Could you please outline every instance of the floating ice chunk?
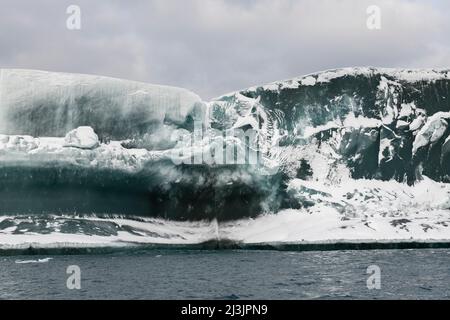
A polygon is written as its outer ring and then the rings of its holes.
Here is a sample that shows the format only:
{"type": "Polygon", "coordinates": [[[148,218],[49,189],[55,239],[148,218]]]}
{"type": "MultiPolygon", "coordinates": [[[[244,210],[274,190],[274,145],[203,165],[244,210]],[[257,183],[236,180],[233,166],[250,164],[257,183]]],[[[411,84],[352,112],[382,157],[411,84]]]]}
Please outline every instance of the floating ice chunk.
{"type": "Polygon", "coordinates": [[[46,263],[53,259],[51,258],[42,258],[44,259],[28,260],[16,260],[15,263],[18,264],[22,264],[39,263],[46,263]]]}
{"type": "Polygon", "coordinates": [[[65,142],[64,147],[72,147],[84,149],[93,149],[99,146],[99,139],[97,135],[91,127],[87,126],[82,126],[69,132],[65,137],[65,142]]]}
{"type": "Polygon", "coordinates": [[[21,152],[27,152],[36,149],[38,146],[38,142],[33,137],[29,136],[11,135],[13,136],[4,135],[0,135],[0,150],[16,151],[21,152]]]}
{"type": "Polygon", "coordinates": [[[423,147],[440,139],[444,134],[447,129],[448,125],[447,119],[450,119],[450,112],[438,112],[428,118],[425,124],[420,130],[417,135],[413,143],[413,154],[415,154],[419,148],[423,147]]]}

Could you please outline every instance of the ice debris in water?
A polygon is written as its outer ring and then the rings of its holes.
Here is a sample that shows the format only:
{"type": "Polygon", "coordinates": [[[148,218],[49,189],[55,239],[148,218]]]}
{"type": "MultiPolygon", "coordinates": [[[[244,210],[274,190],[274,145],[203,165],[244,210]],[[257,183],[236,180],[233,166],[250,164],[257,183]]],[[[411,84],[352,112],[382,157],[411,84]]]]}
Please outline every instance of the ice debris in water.
{"type": "Polygon", "coordinates": [[[73,147],[83,149],[93,149],[99,146],[99,140],[98,136],[91,127],[87,126],[81,126],[69,132],[65,137],[65,142],[64,147],[73,147]]]}

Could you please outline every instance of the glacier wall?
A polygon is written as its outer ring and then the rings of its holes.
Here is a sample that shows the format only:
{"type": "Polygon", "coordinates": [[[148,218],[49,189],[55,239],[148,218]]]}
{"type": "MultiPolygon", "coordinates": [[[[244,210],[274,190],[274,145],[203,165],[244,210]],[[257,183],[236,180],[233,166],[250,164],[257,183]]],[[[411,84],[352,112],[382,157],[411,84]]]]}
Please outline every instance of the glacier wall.
{"type": "Polygon", "coordinates": [[[158,130],[162,124],[181,126],[188,126],[190,122],[197,119],[201,120],[205,111],[205,105],[197,95],[185,89],[154,85],[99,76],[15,69],[0,69],[0,133],[5,134],[15,134],[30,135],[35,137],[44,136],[53,137],[64,136],[67,132],[80,126],[92,126],[102,139],[112,139],[119,140],[129,138],[158,130]]]}
{"type": "MultiPolygon", "coordinates": [[[[206,219],[231,220],[290,209],[300,210],[332,210],[345,219],[357,215],[366,204],[354,190],[340,194],[359,179],[392,181],[411,186],[424,180],[445,185],[450,182],[450,72],[446,70],[408,70],[369,68],[347,68],[327,71],[231,93],[208,102],[184,89],[152,85],[105,77],[26,70],[1,69],[0,78],[0,214],[62,213],[139,215],[178,220],[195,220],[206,219]],[[236,129],[254,130],[262,160],[256,164],[204,163],[173,163],[173,154],[182,151],[193,157],[214,145],[216,152],[228,152],[225,147],[248,148],[249,142],[243,138],[227,137],[222,134],[236,129]],[[200,122],[202,137],[198,139],[185,139],[196,135],[195,122],[200,122]],[[339,190],[338,201],[327,190],[339,190]],[[358,199],[357,204],[350,204],[349,199],[358,199]]],[[[378,186],[363,196],[381,203],[392,196],[392,192],[379,192],[378,186]]],[[[444,199],[438,210],[450,210],[450,201],[444,199]]]]}
{"type": "Polygon", "coordinates": [[[238,111],[228,111],[228,122],[233,122],[238,116],[240,105],[250,99],[258,100],[263,108],[273,113],[281,114],[279,124],[284,136],[280,142],[280,146],[291,147],[282,158],[293,158],[292,162],[284,161],[293,170],[301,170],[300,163],[310,165],[314,154],[324,151],[334,154],[326,157],[336,165],[343,163],[350,169],[353,178],[361,178],[404,181],[412,184],[424,175],[438,181],[450,182],[450,129],[448,125],[450,120],[450,70],[412,70],[377,68],[345,68],[316,73],[293,79],[255,87],[222,96],[212,102],[212,110],[221,115],[221,109],[226,108],[238,111]]]}

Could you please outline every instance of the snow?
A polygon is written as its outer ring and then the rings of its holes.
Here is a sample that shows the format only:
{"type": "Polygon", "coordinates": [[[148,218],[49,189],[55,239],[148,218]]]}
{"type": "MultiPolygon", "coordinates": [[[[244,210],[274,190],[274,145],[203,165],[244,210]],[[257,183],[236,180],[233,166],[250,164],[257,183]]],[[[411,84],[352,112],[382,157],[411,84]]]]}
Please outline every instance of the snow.
{"type": "Polygon", "coordinates": [[[437,112],[428,118],[424,126],[419,130],[413,143],[413,154],[415,154],[419,148],[423,147],[435,142],[441,138],[444,134],[447,129],[448,125],[448,121],[450,118],[450,112],[437,112]]]}
{"type": "Polygon", "coordinates": [[[356,118],[353,113],[351,113],[344,119],[343,123],[345,127],[362,128],[360,127],[371,128],[375,128],[380,126],[381,125],[381,121],[379,119],[369,118],[360,115],[356,118]]]}
{"type": "Polygon", "coordinates": [[[312,86],[316,84],[316,80],[315,78],[311,76],[309,76],[305,77],[305,78],[301,80],[301,84],[304,86],[312,86]]]}
{"type": "Polygon", "coordinates": [[[317,81],[322,83],[324,82],[328,82],[334,79],[351,75],[354,76],[360,75],[367,76],[372,76],[376,74],[385,74],[397,80],[402,81],[414,82],[425,81],[435,81],[441,79],[449,79],[449,71],[445,69],[409,69],[387,68],[361,67],[350,67],[348,68],[334,69],[316,73],[319,76],[317,81]]]}
{"type": "Polygon", "coordinates": [[[325,185],[319,181],[310,181],[296,180],[291,183],[290,188],[298,188],[305,187],[325,193],[311,209],[288,209],[276,214],[270,214],[253,219],[249,219],[225,223],[221,228],[221,235],[228,238],[247,243],[274,243],[323,242],[332,243],[345,241],[366,242],[386,241],[390,242],[403,241],[425,241],[450,240],[450,219],[448,212],[450,189],[448,185],[437,183],[427,178],[414,186],[391,181],[357,180],[341,185],[325,185]],[[344,215],[340,210],[339,204],[344,205],[346,210],[353,209],[354,216],[348,212],[344,215]]]}
{"type": "Polygon", "coordinates": [[[418,116],[417,118],[413,120],[409,126],[409,128],[411,131],[415,131],[421,128],[426,121],[426,117],[424,116],[418,116]]]}
{"type": "Polygon", "coordinates": [[[398,117],[401,119],[404,118],[410,117],[415,114],[414,113],[415,109],[416,111],[416,107],[414,102],[410,103],[402,103],[401,105],[401,109],[398,117]]]}
{"type": "Polygon", "coordinates": [[[382,160],[384,160],[389,161],[393,159],[394,149],[394,148],[391,143],[391,139],[383,138],[384,139],[380,139],[379,151],[378,158],[378,164],[380,164],[382,160]],[[387,152],[387,156],[386,157],[383,155],[386,151],[387,152]]]}
{"type": "Polygon", "coordinates": [[[360,115],[356,117],[353,113],[349,113],[345,118],[341,124],[335,121],[330,121],[323,125],[312,127],[311,126],[307,127],[303,130],[303,138],[308,138],[320,132],[331,129],[353,128],[357,129],[358,128],[377,128],[382,124],[380,120],[372,118],[365,117],[360,115]]]}
{"type": "Polygon", "coordinates": [[[83,149],[92,149],[98,147],[99,143],[99,139],[97,135],[91,127],[88,126],[79,127],[71,131],[65,136],[65,140],[64,147],[73,147],[83,149]]]}
{"type": "MultiPolygon", "coordinates": [[[[318,243],[359,242],[450,241],[450,218],[448,214],[450,203],[450,185],[435,182],[425,177],[423,181],[412,186],[392,181],[360,180],[352,180],[345,184],[327,185],[320,181],[307,181],[296,179],[289,184],[289,188],[302,192],[315,191],[315,203],[313,207],[295,210],[289,209],[273,214],[266,214],[253,219],[245,219],[220,223],[216,221],[178,222],[152,218],[128,219],[124,217],[113,217],[105,218],[95,217],[53,216],[52,232],[40,234],[29,232],[17,233],[15,228],[0,229],[0,249],[50,248],[119,247],[149,244],[182,245],[198,244],[209,240],[226,239],[248,244],[263,243],[318,243]],[[124,228],[115,235],[108,236],[60,233],[58,227],[65,219],[90,221],[94,223],[107,222],[124,228]]],[[[1,216],[0,222],[6,219],[14,219],[18,224],[22,221],[33,222],[27,217],[16,217],[1,216]]]]}
{"type": "MultiPolygon", "coordinates": [[[[209,222],[202,221],[198,222],[177,222],[158,219],[144,218],[140,217],[139,220],[127,219],[121,217],[113,218],[109,218],[87,217],[83,218],[71,216],[53,216],[55,227],[53,232],[40,234],[36,233],[28,233],[18,234],[11,231],[0,230],[0,250],[8,249],[45,248],[85,248],[134,246],[138,244],[195,244],[210,240],[216,236],[217,227],[217,223],[213,221],[209,222]],[[104,222],[108,222],[120,227],[126,227],[132,232],[118,231],[116,235],[107,236],[99,235],[89,235],[78,233],[62,233],[57,230],[57,226],[68,219],[73,220],[82,220],[93,223],[104,222]]],[[[0,216],[0,222],[6,219],[13,219],[16,221],[23,221],[32,222],[26,217],[18,217],[0,216]]]]}
{"type": "Polygon", "coordinates": [[[295,89],[299,88],[299,84],[298,81],[294,80],[288,80],[281,85],[280,89],[295,89]]]}
{"type": "Polygon", "coordinates": [[[233,226],[229,225],[221,234],[228,237],[236,236],[238,241],[246,243],[299,243],[303,242],[314,243],[333,243],[354,241],[358,243],[384,241],[388,242],[415,241],[421,240],[426,241],[450,241],[450,233],[447,227],[439,226],[438,222],[447,221],[445,211],[436,211],[425,215],[418,214],[410,220],[408,230],[397,228],[392,225],[393,219],[380,216],[365,220],[361,219],[351,219],[343,222],[341,216],[336,210],[331,209],[312,215],[297,210],[289,209],[274,215],[268,215],[254,220],[240,221],[233,226]],[[435,228],[426,232],[422,226],[424,222],[433,224],[435,228]]]}
{"type": "Polygon", "coordinates": [[[29,136],[22,136],[14,135],[10,136],[6,135],[0,135],[0,150],[4,149],[13,152],[27,152],[37,148],[39,143],[33,137],[29,136]]]}
{"type": "MultiPolygon", "coordinates": [[[[384,75],[394,79],[395,81],[418,82],[424,81],[429,82],[445,79],[450,79],[450,71],[446,69],[409,69],[387,68],[365,67],[347,67],[349,68],[331,69],[318,72],[286,80],[278,81],[266,85],[254,86],[243,91],[254,92],[258,90],[277,91],[284,88],[292,88],[299,83],[303,86],[310,86],[322,83],[327,83],[335,79],[350,76],[360,76],[373,77],[376,75],[384,75]]],[[[221,96],[213,100],[219,100],[225,97],[231,96],[236,93],[232,92],[221,96]]]]}
{"type": "MultiPolygon", "coordinates": [[[[52,163],[69,164],[78,166],[105,169],[122,170],[130,172],[136,172],[142,169],[148,162],[169,157],[162,151],[150,151],[143,149],[128,149],[123,147],[120,141],[112,141],[107,144],[98,144],[94,149],[84,148],[90,146],[94,140],[84,138],[82,147],[68,147],[66,138],[50,137],[45,137],[35,138],[27,136],[14,136],[0,135],[0,160],[2,164],[13,163],[26,163],[27,165],[42,166],[52,163]]],[[[93,133],[88,129],[84,129],[85,133],[93,133]]]]}
{"type": "Polygon", "coordinates": [[[396,124],[396,127],[399,128],[409,128],[409,123],[405,121],[401,120],[398,120],[396,124]]]}
{"type": "Polygon", "coordinates": [[[306,127],[303,132],[303,136],[304,138],[308,138],[320,132],[335,128],[340,128],[341,126],[337,124],[337,123],[333,121],[329,121],[328,123],[314,127],[306,127]]]}

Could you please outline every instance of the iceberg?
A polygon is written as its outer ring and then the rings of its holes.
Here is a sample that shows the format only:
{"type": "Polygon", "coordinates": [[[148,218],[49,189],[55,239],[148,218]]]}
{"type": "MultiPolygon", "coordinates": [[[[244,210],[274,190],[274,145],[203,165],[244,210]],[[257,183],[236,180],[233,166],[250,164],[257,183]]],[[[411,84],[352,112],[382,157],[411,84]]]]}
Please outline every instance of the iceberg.
{"type": "Polygon", "coordinates": [[[189,121],[201,119],[205,111],[205,105],[197,95],[185,89],[154,85],[105,77],[97,76],[61,73],[16,69],[0,69],[0,126],[2,134],[13,135],[17,134],[44,137],[64,136],[68,132],[81,126],[88,126],[93,127],[101,139],[124,139],[147,132],[154,132],[163,124],[171,124],[179,126],[188,125],[189,121]]]}
{"type": "Polygon", "coordinates": [[[84,149],[93,149],[99,145],[99,140],[97,135],[92,128],[87,126],[82,126],[84,127],[79,127],[69,132],[65,137],[65,142],[64,147],[72,147],[84,149]]]}
{"type": "Polygon", "coordinates": [[[393,241],[414,238],[422,241],[450,239],[448,214],[450,209],[450,72],[446,70],[413,70],[374,68],[346,68],[326,71],[230,93],[206,102],[188,90],[97,76],[27,70],[1,69],[0,77],[0,241],[21,247],[27,236],[37,228],[43,235],[33,237],[51,247],[53,234],[64,247],[69,239],[87,245],[102,245],[121,242],[144,243],[190,244],[213,239],[230,239],[243,243],[358,240],[393,241]],[[72,238],[60,230],[68,230],[79,235],[72,238]],[[43,221],[55,221],[48,227],[43,221]],[[78,234],[89,231],[85,238],[78,234]]]}

